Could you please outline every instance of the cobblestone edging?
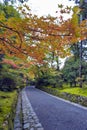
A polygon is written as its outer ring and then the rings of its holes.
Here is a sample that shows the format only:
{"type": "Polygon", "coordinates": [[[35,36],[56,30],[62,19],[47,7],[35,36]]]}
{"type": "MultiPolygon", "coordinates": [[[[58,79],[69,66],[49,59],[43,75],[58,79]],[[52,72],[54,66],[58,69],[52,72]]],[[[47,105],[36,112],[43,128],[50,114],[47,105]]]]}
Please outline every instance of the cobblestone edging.
{"type": "Polygon", "coordinates": [[[21,118],[21,94],[20,92],[18,99],[16,110],[16,113],[14,121],[14,130],[22,130],[22,124],[20,116],[21,118]]]}
{"type": "Polygon", "coordinates": [[[23,90],[22,93],[22,106],[23,120],[23,130],[44,130],[40,122],[39,121],[39,120],[33,109],[27,96],[25,90],[23,90]]]}

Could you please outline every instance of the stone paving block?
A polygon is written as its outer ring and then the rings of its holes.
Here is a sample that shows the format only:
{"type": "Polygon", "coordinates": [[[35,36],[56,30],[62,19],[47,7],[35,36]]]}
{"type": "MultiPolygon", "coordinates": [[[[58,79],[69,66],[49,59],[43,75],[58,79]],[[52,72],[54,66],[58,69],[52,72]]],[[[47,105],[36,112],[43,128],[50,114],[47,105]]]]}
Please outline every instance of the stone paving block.
{"type": "Polygon", "coordinates": [[[21,106],[21,94],[20,92],[18,99],[16,110],[16,114],[14,120],[14,130],[21,130],[22,129],[22,125],[20,119],[21,106]]]}
{"type": "Polygon", "coordinates": [[[34,126],[37,128],[41,127],[40,128],[43,126],[42,125],[39,123],[34,126]]]}
{"type": "Polygon", "coordinates": [[[22,123],[26,124],[24,123],[29,123],[29,121],[28,120],[24,120],[25,121],[22,123]]]}
{"type": "Polygon", "coordinates": [[[30,123],[25,123],[23,127],[25,129],[29,128],[27,129],[29,129],[30,127],[30,123]]]}

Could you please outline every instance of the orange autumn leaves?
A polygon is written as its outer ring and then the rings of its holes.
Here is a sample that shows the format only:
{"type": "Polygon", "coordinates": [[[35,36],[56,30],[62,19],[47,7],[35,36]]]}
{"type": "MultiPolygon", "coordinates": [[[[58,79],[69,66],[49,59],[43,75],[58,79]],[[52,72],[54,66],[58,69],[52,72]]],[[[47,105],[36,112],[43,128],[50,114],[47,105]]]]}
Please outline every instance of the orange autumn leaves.
{"type": "MultiPolygon", "coordinates": [[[[42,17],[38,18],[36,15],[32,15],[29,8],[29,11],[26,5],[25,8],[27,8],[27,14],[21,7],[22,17],[23,18],[10,18],[7,22],[3,16],[0,20],[0,51],[5,54],[10,55],[10,56],[13,55],[20,58],[24,59],[24,60],[30,57],[29,61],[30,60],[37,63],[43,63],[46,56],[49,52],[53,52],[54,51],[56,55],[60,55],[62,57],[67,51],[66,46],[68,46],[71,44],[76,42],[81,39],[81,40],[85,38],[87,34],[85,26],[84,28],[85,22],[81,23],[81,25],[80,26],[74,23],[75,18],[70,19],[66,21],[64,21],[60,24],[57,23],[58,18],[55,18],[50,16],[46,17],[42,17]]],[[[67,56],[67,53],[66,54],[67,56]]]]}

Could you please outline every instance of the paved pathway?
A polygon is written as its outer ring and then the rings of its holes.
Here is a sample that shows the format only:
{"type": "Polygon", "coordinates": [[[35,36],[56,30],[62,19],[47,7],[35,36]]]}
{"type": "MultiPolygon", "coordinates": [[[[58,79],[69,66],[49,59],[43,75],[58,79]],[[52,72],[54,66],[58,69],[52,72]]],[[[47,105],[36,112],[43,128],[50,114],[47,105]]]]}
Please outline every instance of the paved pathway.
{"type": "Polygon", "coordinates": [[[52,96],[51,96],[48,94],[33,87],[28,87],[25,89],[28,97],[32,106],[38,117],[41,123],[44,128],[44,130],[87,130],[87,110],[82,108],[66,102],[52,96]]]}

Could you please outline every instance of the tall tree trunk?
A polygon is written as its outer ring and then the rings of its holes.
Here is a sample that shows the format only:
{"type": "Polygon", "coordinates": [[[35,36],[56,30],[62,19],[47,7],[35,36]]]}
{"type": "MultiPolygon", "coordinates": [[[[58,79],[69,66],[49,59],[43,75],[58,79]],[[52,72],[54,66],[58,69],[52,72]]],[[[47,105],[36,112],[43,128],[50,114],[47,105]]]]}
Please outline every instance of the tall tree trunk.
{"type": "Polygon", "coordinates": [[[59,57],[57,55],[56,57],[57,69],[59,72],[59,57]]]}
{"type": "Polygon", "coordinates": [[[78,87],[82,88],[83,83],[82,85],[82,40],[80,43],[80,56],[79,69],[79,77],[81,78],[80,82],[80,86],[78,87]]]}
{"type": "Polygon", "coordinates": [[[54,68],[54,64],[53,66],[54,60],[54,52],[52,52],[52,58],[51,63],[51,67],[54,68]]]}

